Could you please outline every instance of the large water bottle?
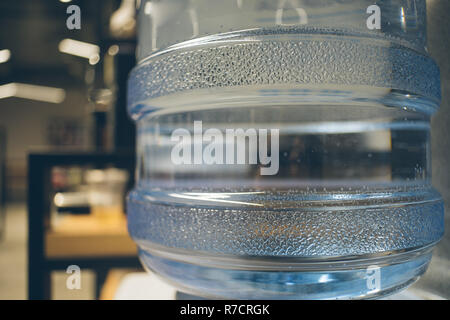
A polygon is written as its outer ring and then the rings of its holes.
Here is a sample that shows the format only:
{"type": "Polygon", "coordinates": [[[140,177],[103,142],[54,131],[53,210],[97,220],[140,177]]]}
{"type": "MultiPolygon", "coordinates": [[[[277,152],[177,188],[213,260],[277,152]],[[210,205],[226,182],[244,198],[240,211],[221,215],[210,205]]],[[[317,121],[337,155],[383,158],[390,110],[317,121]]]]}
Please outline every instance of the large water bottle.
{"type": "Polygon", "coordinates": [[[430,183],[430,117],[438,108],[440,100],[439,69],[426,52],[426,8],[424,0],[173,0],[142,1],[139,8],[139,34],[138,63],[129,80],[129,112],[137,124],[137,183],[128,200],[129,231],[139,248],[143,265],[183,291],[210,298],[314,299],[373,298],[392,293],[411,284],[426,270],[434,246],[443,235],[443,202],[430,183]]]}

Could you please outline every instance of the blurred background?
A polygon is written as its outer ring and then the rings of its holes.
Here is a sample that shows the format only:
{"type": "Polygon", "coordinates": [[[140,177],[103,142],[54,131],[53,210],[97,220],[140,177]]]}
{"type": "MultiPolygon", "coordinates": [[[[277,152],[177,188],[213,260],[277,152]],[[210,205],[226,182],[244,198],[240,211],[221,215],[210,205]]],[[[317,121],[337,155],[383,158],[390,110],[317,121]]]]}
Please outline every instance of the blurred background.
{"type": "MultiPolygon", "coordinates": [[[[117,285],[127,273],[141,271],[134,244],[128,237],[123,204],[126,192],[133,183],[135,128],[126,113],[126,84],[128,73],[135,64],[136,35],[135,0],[15,0],[0,2],[0,293],[0,299],[52,298],[57,299],[112,299],[117,285]],[[67,267],[71,265],[77,265],[83,270],[80,290],[67,290],[67,267]],[[68,29],[67,20],[75,11],[66,12],[72,4],[81,8],[81,29],[68,29]]],[[[433,119],[432,134],[433,183],[445,199],[448,214],[450,199],[450,54],[450,23],[447,16],[450,11],[450,2],[446,0],[427,1],[429,52],[441,68],[443,99],[441,110],[433,119]]],[[[414,286],[439,297],[450,298],[450,242],[448,234],[438,246],[428,273],[414,286]]],[[[449,218],[446,214],[446,230],[450,229],[449,218]]]]}
{"type": "Polygon", "coordinates": [[[126,83],[128,73],[135,64],[135,1],[107,0],[62,0],[40,1],[0,1],[0,174],[1,178],[0,241],[0,299],[53,298],[79,298],[90,299],[99,297],[109,270],[105,266],[139,268],[135,246],[128,237],[123,205],[125,192],[132,183],[134,164],[134,125],[126,114],[126,83]],[[78,265],[84,270],[81,290],[66,290],[67,273],[65,269],[72,264],[78,265]],[[37,219],[28,221],[28,213],[37,219]],[[35,293],[29,292],[28,286],[35,288],[35,293]],[[28,245],[32,250],[29,256],[28,245]]]}

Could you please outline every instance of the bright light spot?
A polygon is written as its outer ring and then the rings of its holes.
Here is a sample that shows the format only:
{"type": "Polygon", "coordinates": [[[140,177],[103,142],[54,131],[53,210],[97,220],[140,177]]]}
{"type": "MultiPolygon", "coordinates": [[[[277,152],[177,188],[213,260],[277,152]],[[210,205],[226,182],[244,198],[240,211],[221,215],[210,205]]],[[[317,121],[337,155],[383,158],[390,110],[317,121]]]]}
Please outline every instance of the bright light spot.
{"type": "Polygon", "coordinates": [[[61,193],[57,193],[54,198],[54,203],[55,205],[60,207],[64,205],[64,195],[61,193]]]}
{"type": "Polygon", "coordinates": [[[153,6],[151,2],[146,2],[144,9],[144,13],[147,15],[150,15],[152,11],[153,6]]]}
{"type": "Polygon", "coordinates": [[[405,11],[403,7],[401,7],[400,12],[401,25],[403,30],[406,31],[406,18],[405,11]]]}
{"type": "Polygon", "coordinates": [[[99,62],[100,58],[100,50],[99,46],[92,44],[84,42],[71,39],[65,39],[60,42],[58,47],[60,52],[77,56],[84,58],[89,59],[89,63],[93,65],[99,62]]]}
{"type": "Polygon", "coordinates": [[[16,84],[12,83],[4,85],[2,85],[0,87],[0,99],[2,99],[12,97],[16,94],[17,90],[17,88],[16,84]]]}
{"type": "Polygon", "coordinates": [[[20,83],[11,83],[0,86],[0,99],[12,97],[21,98],[39,101],[53,103],[60,103],[64,101],[66,94],[64,89],[50,87],[37,85],[33,85],[20,83]]]}
{"type": "Polygon", "coordinates": [[[113,46],[109,47],[108,52],[109,55],[114,56],[119,52],[119,46],[117,45],[111,45],[113,46]]]}
{"type": "Polygon", "coordinates": [[[325,274],[321,276],[320,277],[318,280],[319,283],[324,283],[329,282],[330,279],[328,275],[326,274],[325,274]]]}
{"type": "Polygon", "coordinates": [[[265,192],[246,192],[242,193],[185,193],[179,194],[173,193],[168,195],[176,198],[188,199],[192,200],[207,201],[211,202],[224,203],[236,204],[254,206],[263,206],[262,204],[239,201],[227,200],[231,198],[231,196],[236,195],[260,194],[262,194],[265,192]]]}
{"type": "Polygon", "coordinates": [[[95,54],[89,57],[89,63],[90,65],[94,65],[96,64],[100,61],[100,57],[99,54],[95,54]]]}
{"type": "Polygon", "coordinates": [[[11,55],[11,54],[10,50],[6,49],[2,50],[0,50],[0,63],[4,63],[6,62],[10,59],[11,55]]]}

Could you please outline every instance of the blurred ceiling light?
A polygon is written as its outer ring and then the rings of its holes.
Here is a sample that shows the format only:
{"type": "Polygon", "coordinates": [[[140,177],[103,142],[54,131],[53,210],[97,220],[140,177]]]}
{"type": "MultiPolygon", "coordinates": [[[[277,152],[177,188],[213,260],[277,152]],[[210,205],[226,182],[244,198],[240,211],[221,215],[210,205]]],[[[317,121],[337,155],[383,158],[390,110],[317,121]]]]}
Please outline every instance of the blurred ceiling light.
{"type": "Polygon", "coordinates": [[[111,16],[109,26],[111,34],[115,37],[120,38],[130,38],[134,36],[136,27],[136,21],[135,17],[136,11],[136,4],[135,0],[122,0],[120,6],[111,16]]]}
{"type": "Polygon", "coordinates": [[[145,5],[144,9],[144,13],[147,15],[150,15],[152,12],[153,8],[152,3],[148,2],[145,5]]]}
{"type": "Polygon", "coordinates": [[[0,88],[0,99],[2,99],[12,97],[14,96],[17,90],[16,85],[13,83],[9,83],[11,84],[1,85],[0,88]]]}
{"type": "Polygon", "coordinates": [[[99,54],[95,54],[89,57],[89,64],[93,65],[97,64],[100,60],[100,56],[99,54]]]}
{"type": "Polygon", "coordinates": [[[109,55],[114,56],[118,54],[119,50],[120,49],[118,45],[113,45],[109,47],[108,52],[109,55]]]}
{"type": "Polygon", "coordinates": [[[0,63],[4,63],[6,62],[10,59],[11,55],[11,54],[10,50],[6,49],[2,50],[0,50],[0,63]]]}
{"type": "Polygon", "coordinates": [[[27,99],[45,102],[54,103],[60,103],[64,101],[66,94],[64,89],[50,87],[37,85],[33,85],[20,83],[8,83],[10,84],[0,85],[0,99],[12,97],[27,99]]]}
{"type": "Polygon", "coordinates": [[[90,64],[93,65],[97,64],[100,60],[100,50],[99,46],[92,44],[84,42],[71,39],[63,39],[59,44],[59,51],[63,53],[69,54],[88,59],[90,64]]]}
{"type": "Polygon", "coordinates": [[[58,0],[63,3],[68,3],[72,1],[73,0],[58,0]]]}

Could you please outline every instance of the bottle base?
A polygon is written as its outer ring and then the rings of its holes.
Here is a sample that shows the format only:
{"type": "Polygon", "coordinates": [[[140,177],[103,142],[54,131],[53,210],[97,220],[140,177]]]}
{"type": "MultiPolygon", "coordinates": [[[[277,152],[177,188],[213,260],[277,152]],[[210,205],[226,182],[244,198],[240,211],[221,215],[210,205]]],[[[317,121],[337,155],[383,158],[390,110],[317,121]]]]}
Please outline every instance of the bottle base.
{"type": "Polygon", "coordinates": [[[216,261],[210,257],[191,256],[193,260],[198,260],[199,264],[195,264],[179,260],[183,258],[175,253],[169,254],[156,250],[140,249],[140,258],[145,268],[154,272],[181,291],[201,297],[216,299],[358,299],[377,299],[398,292],[415,282],[426,270],[431,259],[431,246],[406,252],[394,253],[377,257],[336,261],[320,260],[293,263],[293,261],[278,260],[275,264],[259,263],[251,258],[238,257],[225,268],[216,266],[215,263],[224,265],[224,260],[216,261]]]}

